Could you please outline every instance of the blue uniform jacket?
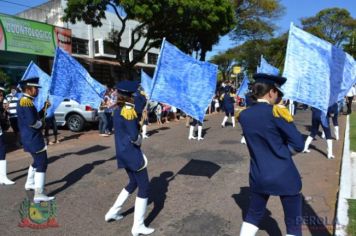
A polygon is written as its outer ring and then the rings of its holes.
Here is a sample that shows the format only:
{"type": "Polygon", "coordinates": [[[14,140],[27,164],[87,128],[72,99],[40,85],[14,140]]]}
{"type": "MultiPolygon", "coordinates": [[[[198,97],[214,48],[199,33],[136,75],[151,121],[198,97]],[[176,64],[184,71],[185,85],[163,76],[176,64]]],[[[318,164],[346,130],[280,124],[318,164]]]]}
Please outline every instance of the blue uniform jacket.
{"type": "Polygon", "coordinates": [[[147,100],[145,96],[138,91],[137,91],[134,97],[135,110],[138,114],[142,114],[144,109],[146,105],[147,100]]]}
{"type": "Polygon", "coordinates": [[[141,151],[140,147],[133,143],[131,143],[138,139],[139,133],[139,128],[138,119],[136,118],[129,120],[123,117],[121,114],[122,107],[115,108],[114,115],[115,141],[116,153],[118,168],[127,168],[133,171],[136,171],[143,167],[145,163],[143,158],[143,154],[141,151]]]}
{"type": "Polygon", "coordinates": [[[302,151],[304,146],[304,141],[302,136],[295,126],[293,122],[288,122],[282,117],[275,117],[272,112],[273,106],[267,103],[259,102],[240,113],[239,119],[247,144],[251,158],[250,165],[250,170],[249,181],[251,191],[258,193],[273,195],[294,195],[300,192],[302,185],[299,173],[292,159],[292,155],[288,145],[298,152],[302,151]]]}
{"type": "Polygon", "coordinates": [[[33,98],[24,94],[19,101],[17,107],[18,125],[21,137],[21,141],[23,145],[24,151],[28,152],[33,153],[39,152],[45,148],[45,144],[41,129],[40,121],[38,113],[33,103],[33,98]]]}
{"type": "Polygon", "coordinates": [[[223,102],[224,110],[230,112],[231,114],[234,110],[234,97],[231,97],[230,93],[225,93],[223,97],[223,102]]]}

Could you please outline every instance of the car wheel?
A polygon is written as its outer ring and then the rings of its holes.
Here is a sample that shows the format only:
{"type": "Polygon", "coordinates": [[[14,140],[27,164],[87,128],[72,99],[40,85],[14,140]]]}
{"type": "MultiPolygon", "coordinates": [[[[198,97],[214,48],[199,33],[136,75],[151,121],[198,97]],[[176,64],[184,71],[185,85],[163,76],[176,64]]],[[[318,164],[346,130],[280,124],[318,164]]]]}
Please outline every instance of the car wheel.
{"type": "Polygon", "coordinates": [[[77,114],[73,114],[69,116],[67,120],[67,125],[70,130],[74,132],[78,132],[82,131],[84,127],[85,121],[82,116],[81,116],[77,114]]]}

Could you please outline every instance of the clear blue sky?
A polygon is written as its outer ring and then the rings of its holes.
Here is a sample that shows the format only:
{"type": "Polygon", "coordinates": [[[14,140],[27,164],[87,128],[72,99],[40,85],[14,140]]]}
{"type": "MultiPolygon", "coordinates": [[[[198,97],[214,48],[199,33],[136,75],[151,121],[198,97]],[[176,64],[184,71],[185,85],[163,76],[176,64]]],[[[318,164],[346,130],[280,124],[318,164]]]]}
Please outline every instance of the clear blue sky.
{"type": "MultiPolygon", "coordinates": [[[[286,7],[285,15],[280,18],[276,23],[279,28],[277,35],[288,30],[290,22],[294,22],[296,25],[300,25],[300,18],[313,16],[322,9],[334,7],[344,8],[348,10],[354,18],[356,15],[356,0],[281,0],[282,5],[286,7]]],[[[0,0],[0,12],[8,14],[15,14],[29,8],[29,7],[38,5],[48,1],[45,0],[0,0]]],[[[217,54],[237,45],[238,43],[230,40],[228,36],[223,36],[219,43],[213,47],[213,51],[207,54],[207,59],[216,54],[217,54]]]]}

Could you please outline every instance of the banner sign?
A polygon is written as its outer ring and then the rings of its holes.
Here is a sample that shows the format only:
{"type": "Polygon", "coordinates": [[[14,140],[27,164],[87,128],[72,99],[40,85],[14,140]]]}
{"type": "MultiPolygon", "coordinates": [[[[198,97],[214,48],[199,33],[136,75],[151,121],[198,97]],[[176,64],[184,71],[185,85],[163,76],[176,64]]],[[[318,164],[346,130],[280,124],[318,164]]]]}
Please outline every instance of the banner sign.
{"type": "Polygon", "coordinates": [[[11,16],[2,14],[0,14],[0,50],[47,56],[54,56],[56,47],[59,46],[71,54],[71,30],[57,27],[43,23],[11,16]]]}

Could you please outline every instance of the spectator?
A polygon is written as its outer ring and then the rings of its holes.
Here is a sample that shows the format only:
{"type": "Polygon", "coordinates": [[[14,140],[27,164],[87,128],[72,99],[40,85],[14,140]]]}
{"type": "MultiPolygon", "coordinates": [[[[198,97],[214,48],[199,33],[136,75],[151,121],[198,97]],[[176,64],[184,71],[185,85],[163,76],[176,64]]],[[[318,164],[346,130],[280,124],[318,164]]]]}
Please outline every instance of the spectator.
{"type": "Polygon", "coordinates": [[[162,104],[162,122],[167,123],[169,123],[169,115],[171,108],[168,104],[162,104]]]}
{"type": "Polygon", "coordinates": [[[106,134],[107,124],[108,126],[107,118],[104,112],[105,108],[106,110],[106,104],[103,100],[98,110],[99,122],[99,135],[103,137],[107,137],[110,135],[106,134]]]}
{"type": "Polygon", "coordinates": [[[351,114],[352,112],[352,103],[354,95],[356,95],[356,90],[355,85],[353,85],[348,92],[346,96],[347,98],[347,114],[351,114]]]}
{"type": "Polygon", "coordinates": [[[161,117],[162,115],[162,107],[160,103],[158,103],[156,108],[155,111],[157,122],[158,125],[162,125],[161,117]]]}
{"type": "Polygon", "coordinates": [[[3,102],[5,108],[9,116],[9,119],[11,127],[13,131],[16,136],[16,146],[21,146],[20,142],[20,138],[18,125],[17,120],[17,110],[16,112],[17,105],[19,98],[19,94],[17,91],[16,86],[12,85],[10,94],[7,95],[3,102]]]}

